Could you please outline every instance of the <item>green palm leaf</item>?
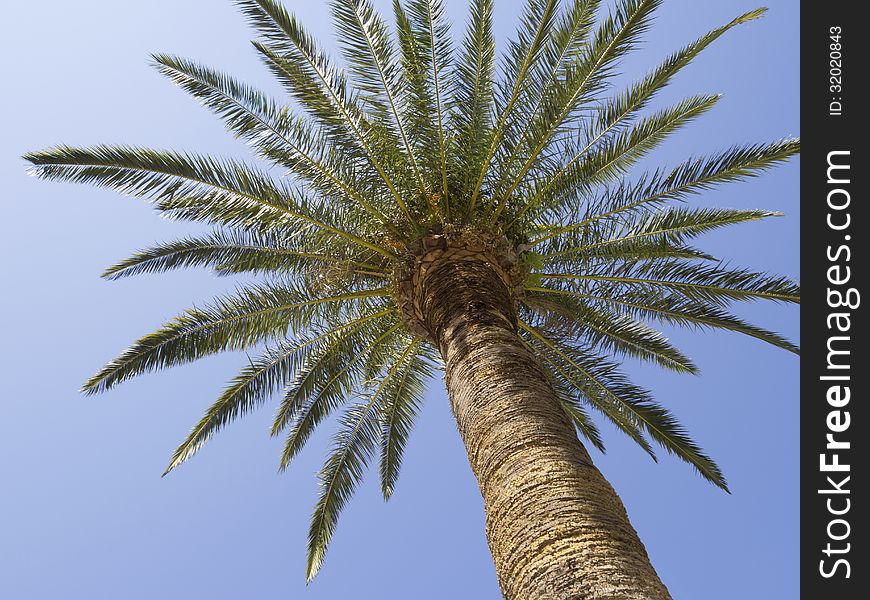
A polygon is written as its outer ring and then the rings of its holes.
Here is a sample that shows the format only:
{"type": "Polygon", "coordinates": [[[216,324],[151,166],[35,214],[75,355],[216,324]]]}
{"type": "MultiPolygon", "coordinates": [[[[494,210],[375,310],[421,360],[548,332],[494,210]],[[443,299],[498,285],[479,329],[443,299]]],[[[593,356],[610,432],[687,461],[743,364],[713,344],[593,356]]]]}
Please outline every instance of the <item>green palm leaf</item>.
{"type": "MultiPolygon", "coordinates": [[[[655,211],[645,215],[637,213],[623,220],[612,219],[592,235],[587,232],[566,232],[551,240],[549,246],[540,247],[541,257],[550,261],[573,257],[580,259],[587,257],[613,257],[625,248],[670,247],[685,250],[684,243],[705,233],[727,226],[782,215],[782,213],[758,210],[742,210],[707,208],[673,208],[655,211]],[[596,241],[586,241],[590,236],[596,241]]],[[[708,258],[690,252],[690,257],[708,258]]],[[[638,259],[646,258],[641,254],[638,259]]]]}
{"type": "Polygon", "coordinates": [[[125,194],[149,199],[170,217],[198,221],[205,221],[233,227],[254,227],[258,230],[267,230],[314,227],[388,256],[389,251],[329,222],[319,209],[300,200],[298,193],[276,182],[264,173],[235,161],[207,157],[121,146],[99,146],[89,149],[63,147],[29,154],[24,157],[34,165],[32,173],[46,179],[84,183],[110,188],[125,194]]]}
{"type": "MultiPolygon", "coordinates": [[[[661,2],[654,0],[629,1],[621,2],[616,10],[600,27],[588,52],[577,61],[577,65],[566,74],[563,81],[558,81],[554,91],[548,96],[539,116],[534,115],[522,137],[536,140],[529,152],[523,165],[501,198],[505,199],[511,197],[524,178],[536,163],[541,155],[550,145],[553,137],[589,96],[593,92],[599,89],[616,60],[631,50],[638,38],[648,27],[650,18],[661,2]]],[[[498,218],[505,203],[502,199],[493,217],[498,218]]]]}
{"type": "Polygon", "coordinates": [[[444,200],[444,211],[449,218],[449,196],[448,173],[450,166],[448,162],[448,111],[452,109],[452,99],[453,83],[451,73],[451,44],[450,31],[446,19],[444,6],[442,0],[411,0],[408,5],[409,21],[413,44],[418,50],[422,72],[422,85],[411,88],[410,92],[414,102],[413,121],[420,123],[424,154],[436,181],[440,180],[440,193],[444,200]]]}
{"type": "MultiPolygon", "coordinates": [[[[323,265],[320,273],[342,273],[346,281],[355,275],[378,278],[387,278],[383,264],[369,263],[356,260],[353,255],[356,249],[338,245],[320,244],[315,240],[308,245],[268,233],[261,234],[229,230],[217,230],[209,234],[190,237],[156,246],[142,251],[110,267],[103,272],[103,277],[113,280],[144,273],[161,273],[176,269],[199,266],[211,267],[220,275],[248,272],[304,275],[310,272],[313,263],[319,262],[323,265]]],[[[372,256],[370,252],[365,258],[377,260],[380,256],[372,256]]]]}
{"type": "Polygon", "coordinates": [[[570,296],[544,296],[531,294],[524,302],[536,314],[537,329],[551,334],[570,335],[583,340],[588,346],[596,351],[634,357],[642,360],[654,362],[663,367],[679,372],[697,374],[698,370],[691,360],[675,347],[659,332],[632,318],[614,313],[604,308],[596,308],[575,300],[570,296]]]}
{"type": "MultiPolygon", "coordinates": [[[[547,227],[547,233],[533,240],[532,246],[562,233],[580,230],[596,221],[637,210],[644,210],[672,201],[684,200],[688,197],[722,184],[759,176],[763,172],[797,154],[800,150],[800,141],[792,139],[787,139],[779,142],[734,147],[710,157],[687,160],[669,171],[659,171],[642,176],[637,183],[622,182],[614,188],[605,192],[601,201],[582,205],[583,214],[571,215],[570,224],[552,223],[547,227]]],[[[550,197],[567,200],[571,198],[570,192],[556,195],[551,192],[550,197]]],[[[559,205],[554,203],[545,209],[558,211],[559,205]]]]}
{"type": "Polygon", "coordinates": [[[292,343],[283,342],[254,360],[239,373],[175,452],[164,475],[190,458],[219,430],[264,402],[280,387],[288,384],[293,376],[310,357],[322,347],[333,345],[347,336],[348,331],[354,333],[362,326],[376,319],[382,318],[392,313],[391,308],[368,312],[326,332],[315,335],[304,336],[292,343]]]}
{"type": "MultiPolygon", "coordinates": [[[[494,97],[495,44],[493,30],[493,0],[471,0],[471,12],[461,54],[456,69],[456,109],[453,127],[456,132],[456,141],[453,153],[461,163],[457,198],[470,198],[477,173],[483,171],[487,150],[490,146],[493,135],[491,127],[494,97]]],[[[464,213],[469,207],[463,206],[459,212],[464,213]]]]}
{"type": "MultiPolygon", "coordinates": [[[[692,465],[704,477],[722,489],[728,491],[724,477],[718,467],[689,437],[685,431],[668,411],[654,402],[647,392],[628,383],[624,376],[618,373],[613,365],[595,355],[586,355],[558,341],[546,337],[531,326],[522,323],[523,328],[548,352],[559,358],[577,374],[584,396],[601,410],[608,402],[612,410],[606,414],[613,419],[614,415],[619,415],[614,422],[620,428],[625,428],[624,421],[644,431],[670,453],[692,465]],[[584,388],[597,391],[589,394],[584,388]]],[[[649,447],[638,440],[636,430],[629,429],[635,439],[650,453],[649,447]]]]}
{"type": "Polygon", "coordinates": [[[379,431],[378,422],[379,406],[383,403],[386,390],[398,373],[400,368],[418,343],[414,339],[387,371],[383,378],[365,402],[358,403],[347,410],[342,419],[340,429],[335,438],[335,447],[321,473],[321,495],[316,505],[309,532],[307,579],[311,580],[320,568],[339,515],[363,474],[363,470],[375,447],[379,431]]]}
{"type": "Polygon", "coordinates": [[[341,74],[317,48],[313,38],[282,7],[271,0],[241,0],[239,4],[255,26],[264,34],[267,44],[255,44],[276,76],[286,84],[295,98],[323,123],[345,147],[358,147],[381,178],[406,218],[413,223],[410,213],[391,176],[386,170],[375,149],[385,152],[390,146],[386,143],[378,143],[374,138],[374,131],[358,104],[348,91],[346,82],[341,74]]]}
{"type": "Polygon", "coordinates": [[[431,351],[418,340],[407,356],[405,362],[399,366],[397,375],[391,379],[384,393],[385,400],[381,414],[380,459],[380,475],[382,492],[385,499],[389,499],[394,491],[406,443],[422,403],[426,384],[433,374],[434,357],[431,351]]]}
{"type": "Polygon", "coordinates": [[[386,25],[367,0],[333,0],[332,8],[346,58],[356,76],[356,86],[365,96],[366,101],[378,113],[380,123],[388,122],[395,129],[420,191],[425,191],[426,187],[419,169],[417,158],[406,129],[406,108],[404,100],[406,94],[400,74],[394,46],[386,25]]]}
{"type": "Polygon", "coordinates": [[[348,196],[383,223],[388,223],[387,218],[376,206],[376,200],[366,199],[362,184],[351,176],[336,157],[337,151],[328,144],[302,120],[293,118],[286,107],[280,107],[256,90],[229,77],[180,58],[167,55],[154,55],[158,70],[202,102],[225,120],[230,131],[247,140],[266,158],[286,167],[306,181],[313,183],[325,194],[348,196]]]}
{"type": "Polygon", "coordinates": [[[555,273],[541,273],[540,278],[548,280],[621,283],[628,287],[641,287],[662,288],[678,292],[687,298],[724,305],[736,300],[766,299],[779,302],[798,303],[800,298],[800,286],[787,277],[773,276],[744,269],[731,269],[715,266],[700,265],[678,259],[671,259],[651,262],[630,263],[606,273],[600,270],[581,274],[555,273]]]}
{"type": "Polygon", "coordinates": [[[229,350],[243,350],[261,342],[302,328],[316,318],[339,313],[343,307],[366,299],[387,296],[388,288],[355,291],[319,298],[311,298],[307,291],[288,284],[268,286],[250,286],[238,294],[217,300],[213,305],[200,309],[191,309],[153,333],[143,337],[85,383],[82,389],[87,393],[106,391],[123,381],[146,372],[186,363],[217,353],[229,350]]]}
{"type": "Polygon", "coordinates": [[[608,100],[601,106],[595,119],[592,132],[586,145],[581,152],[585,152],[626,120],[644,108],[652,97],[669,83],[674,76],[700,54],[703,50],[733,27],[760,18],[767,9],[758,9],[746,13],[736,18],[726,25],[713,30],[697,40],[666,58],[655,70],[620,94],[608,100]]]}
{"type": "Polygon", "coordinates": [[[280,469],[286,469],[294,457],[301,451],[314,429],[337,408],[347,402],[354,391],[366,381],[366,367],[377,356],[379,347],[394,347],[395,342],[403,336],[400,326],[387,320],[369,336],[343,340],[342,344],[332,348],[327,348],[304,365],[297,374],[295,381],[289,386],[272,427],[272,435],[277,435],[293,420],[292,427],[286,439],[280,462],[280,469]]]}
{"type": "Polygon", "coordinates": [[[530,291],[550,295],[566,295],[615,307],[626,314],[637,317],[674,325],[707,329],[719,329],[741,333],[761,340],[799,355],[799,347],[777,334],[745,322],[717,306],[680,297],[664,295],[656,291],[640,289],[622,290],[616,293],[611,289],[605,288],[592,293],[539,287],[531,287],[530,291]]]}
{"type": "Polygon", "coordinates": [[[530,0],[522,17],[522,24],[518,32],[518,37],[507,56],[506,80],[510,82],[509,91],[497,102],[499,115],[496,121],[492,137],[482,163],[482,169],[471,191],[471,198],[469,202],[468,213],[473,215],[476,202],[485,180],[491,161],[503,139],[505,127],[512,116],[512,111],[520,98],[536,60],[546,45],[547,31],[552,27],[556,14],[557,4],[556,0],[530,0]]]}
{"type": "Polygon", "coordinates": [[[536,191],[533,200],[526,205],[526,210],[536,207],[540,198],[546,198],[556,184],[563,184],[573,189],[611,181],[624,173],[626,169],[649,152],[669,135],[712,108],[720,97],[703,95],[689,98],[672,107],[658,112],[640,121],[632,127],[620,132],[612,138],[601,144],[600,148],[589,153],[588,144],[581,144],[578,150],[569,145],[564,153],[572,157],[536,191]]]}

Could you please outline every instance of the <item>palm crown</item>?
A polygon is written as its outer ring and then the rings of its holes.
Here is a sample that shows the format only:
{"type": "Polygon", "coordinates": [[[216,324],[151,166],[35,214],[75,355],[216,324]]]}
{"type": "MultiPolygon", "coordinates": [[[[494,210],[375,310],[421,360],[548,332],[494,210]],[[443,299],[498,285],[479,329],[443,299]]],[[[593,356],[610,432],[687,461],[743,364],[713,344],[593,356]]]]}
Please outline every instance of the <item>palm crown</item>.
{"type": "Polygon", "coordinates": [[[218,429],[284,390],[271,433],[287,435],[280,468],[288,465],[320,422],[345,405],[333,449],[320,475],[322,487],[309,532],[309,578],[319,569],[339,513],[377,451],[383,496],[390,497],[425,386],[441,361],[413,301],[414,274],[432,258],[448,253],[484,256],[510,286],[519,313],[518,332],[548,370],[564,410],[591,444],[604,448],[588,409],[595,409],[653,455],[649,437],[715,484],[726,488],[723,475],[667,411],[621,373],[618,361],[626,355],[684,373],[696,373],[696,365],[648,323],[735,330],[797,353],[797,347],[776,334],[745,322],[727,311],[732,302],[760,299],[797,303],[799,286],[786,278],[729,267],[688,244],[695,236],[720,227],[774,216],[770,211],[697,208],[683,201],[718,184],[751,177],[799,152],[797,139],[730,147],[719,153],[627,178],[627,170],[675,131],[714,106],[719,96],[699,94],[657,112],[644,111],[653,96],[699,53],[730,28],[761,16],[763,9],[746,13],[676,52],[620,94],[607,90],[619,59],[634,48],[660,0],[621,0],[608,17],[597,20],[598,1],[530,0],[497,72],[492,26],[493,0],[473,0],[464,38],[455,45],[440,0],[394,1],[395,32],[365,0],[333,0],[332,9],[346,65],[337,68],[300,24],[274,0],[242,0],[238,3],[260,35],[256,50],[295,102],[293,109],[228,76],[172,55],[154,55],[155,67],[221,117],[231,132],[247,140],[269,169],[207,156],[123,146],[62,147],[26,155],[39,177],[96,184],[148,199],[167,217],[214,224],[214,232],[156,246],[107,269],[107,279],[193,266],[211,267],[219,274],[258,273],[264,281],[185,313],[137,342],[84,384],[86,394],[104,391],[133,376],[222,352],[260,347],[262,352],[237,375],[173,455],[168,471],[193,456],[218,429]]]}

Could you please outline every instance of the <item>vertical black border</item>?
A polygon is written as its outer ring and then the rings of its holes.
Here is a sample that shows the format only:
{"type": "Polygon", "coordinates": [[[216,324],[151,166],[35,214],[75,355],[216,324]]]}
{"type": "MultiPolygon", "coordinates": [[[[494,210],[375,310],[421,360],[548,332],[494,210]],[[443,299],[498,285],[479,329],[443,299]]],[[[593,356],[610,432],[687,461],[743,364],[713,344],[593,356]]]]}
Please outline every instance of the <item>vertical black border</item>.
{"type": "MultiPolygon", "coordinates": [[[[865,283],[867,267],[866,239],[870,234],[866,206],[870,165],[861,138],[870,135],[864,114],[870,110],[867,93],[870,58],[867,41],[870,31],[858,11],[865,3],[836,0],[829,2],[803,2],[801,8],[801,114],[802,146],[801,169],[801,279],[803,290],[801,325],[801,596],[810,599],[850,600],[870,597],[866,523],[867,495],[858,491],[867,488],[866,456],[870,453],[866,382],[870,374],[866,348],[869,341],[863,303],[870,303],[870,294],[862,298],[858,308],[830,307],[829,290],[868,292],[865,283]],[[835,382],[819,379],[832,374],[849,376],[850,403],[837,409],[827,402],[827,391],[835,382]],[[838,410],[833,427],[843,427],[844,411],[849,413],[849,429],[835,434],[837,440],[850,442],[849,450],[826,450],[829,413],[838,410]],[[851,353],[840,357],[840,363],[850,363],[851,369],[828,370],[828,340],[833,335],[848,336],[850,340],[834,342],[851,353]],[[819,455],[839,453],[839,463],[849,464],[849,472],[822,472],[819,455]],[[827,196],[833,189],[845,189],[850,199],[848,209],[831,211],[827,196]],[[833,179],[849,179],[848,183],[829,183],[828,176],[829,152],[849,151],[836,157],[837,162],[850,164],[850,170],[832,171],[833,179]],[[829,314],[848,312],[850,329],[847,333],[829,330],[829,314]],[[835,28],[840,26],[841,66],[831,63],[835,28]],[[842,278],[850,267],[850,281],[836,286],[829,281],[829,268],[840,265],[831,275],[842,278]],[[822,567],[830,573],[839,557],[849,562],[849,578],[842,563],[828,579],[821,574],[822,567]],[[837,231],[828,225],[829,212],[836,225],[842,224],[848,211],[850,222],[848,229],[837,231]],[[849,494],[819,493],[832,487],[829,476],[849,494]],[[847,521],[833,524],[831,531],[838,538],[848,531],[848,537],[840,541],[829,539],[828,525],[837,518],[847,521]],[[830,498],[832,510],[844,510],[848,498],[849,512],[839,516],[830,514],[827,502],[830,498]],[[841,68],[842,90],[830,87],[837,82],[833,68],[841,68]],[[831,102],[842,102],[842,114],[831,114],[831,102]],[[843,554],[824,554],[829,542],[835,550],[849,549],[843,554]],[[836,253],[844,245],[850,250],[836,253]]],[[[833,202],[841,205],[848,196],[835,191],[833,202]]]]}

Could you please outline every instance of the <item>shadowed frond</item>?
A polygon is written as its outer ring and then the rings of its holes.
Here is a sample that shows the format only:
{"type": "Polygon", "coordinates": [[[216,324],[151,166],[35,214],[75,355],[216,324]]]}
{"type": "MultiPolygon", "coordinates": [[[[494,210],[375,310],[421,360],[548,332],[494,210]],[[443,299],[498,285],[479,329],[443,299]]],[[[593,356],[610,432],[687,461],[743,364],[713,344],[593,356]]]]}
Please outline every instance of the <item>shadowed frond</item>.
{"type": "MultiPolygon", "coordinates": [[[[521,322],[520,327],[526,341],[544,361],[550,364],[554,372],[566,381],[572,391],[597,410],[634,441],[656,461],[655,451],[644,436],[642,429],[630,411],[626,411],[624,402],[619,395],[620,391],[625,392],[629,390],[613,390],[584,370],[580,369],[571,358],[558,348],[553,341],[549,340],[530,325],[521,322]]],[[[604,368],[613,366],[608,364],[601,367],[604,368]]]]}
{"type": "Polygon", "coordinates": [[[576,387],[569,378],[554,364],[552,369],[548,369],[554,379],[553,384],[559,398],[561,406],[582,436],[598,450],[603,453],[607,451],[599,430],[589,413],[581,402],[574,395],[576,387]]]}

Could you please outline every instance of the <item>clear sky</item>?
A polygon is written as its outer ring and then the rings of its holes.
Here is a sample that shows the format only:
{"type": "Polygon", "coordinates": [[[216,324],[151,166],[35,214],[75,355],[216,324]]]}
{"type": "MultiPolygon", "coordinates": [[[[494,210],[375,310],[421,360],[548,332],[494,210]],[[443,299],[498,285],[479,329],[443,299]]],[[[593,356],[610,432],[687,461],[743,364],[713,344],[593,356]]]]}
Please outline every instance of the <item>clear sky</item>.
{"type": "MultiPolygon", "coordinates": [[[[252,34],[230,0],[158,0],[131,2],[46,0],[41,2],[4,2],[0,30],[3,122],[0,149],[3,344],[0,348],[0,598],[18,599],[355,598],[500,598],[484,536],[482,503],[452,420],[441,380],[435,381],[410,446],[396,493],[385,505],[373,476],[344,513],[321,575],[305,589],[305,539],[330,426],[326,425],[287,474],[276,474],[281,441],[268,439],[269,407],[228,428],[193,460],[164,479],[159,478],[172,450],[245,360],[243,354],[218,357],[166,373],[139,378],[106,395],[84,398],[75,391],[84,379],[133,340],[194,303],[202,304],[233,284],[196,270],[108,283],[97,277],[103,267],[139,248],[186,233],[191,228],[162,220],[141,202],[97,189],[38,181],[25,175],[21,153],[55,144],[130,143],[245,157],[248,151],[223,131],[222,124],[146,65],[149,51],[169,51],[198,59],[280,94],[247,42],[252,34]]],[[[675,332],[672,337],[703,369],[700,377],[679,376],[632,364],[630,371],[672,409],[725,470],[734,495],[727,495],[697,477],[687,465],[663,455],[658,465],[613,430],[605,429],[609,452],[595,460],[621,495],[661,577],[677,599],[796,598],[798,594],[798,357],[736,334],[675,332]]],[[[660,98],[658,104],[697,92],[723,92],[721,104],[661,149],[655,159],[665,164],[729,145],[798,135],[798,2],[773,0],[767,17],[730,33],[712,47],[660,98]]],[[[798,160],[760,179],[726,187],[693,202],[784,211],[787,216],[706,236],[703,247],[740,265],[798,276],[798,160]]],[[[667,0],[642,51],[624,64],[627,74],[637,77],[673,50],[756,5],[753,0],[721,2],[667,0]]],[[[798,339],[797,308],[760,304],[743,307],[739,314],[798,339]]],[[[336,48],[324,2],[289,0],[289,5],[329,48],[336,48]]],[[[497,0],[497,33],[502,39],[512,31],[520,2],[497,0]]],[[[464,23],[466,0],[447,1],[457,32],[464,23]]]]}

